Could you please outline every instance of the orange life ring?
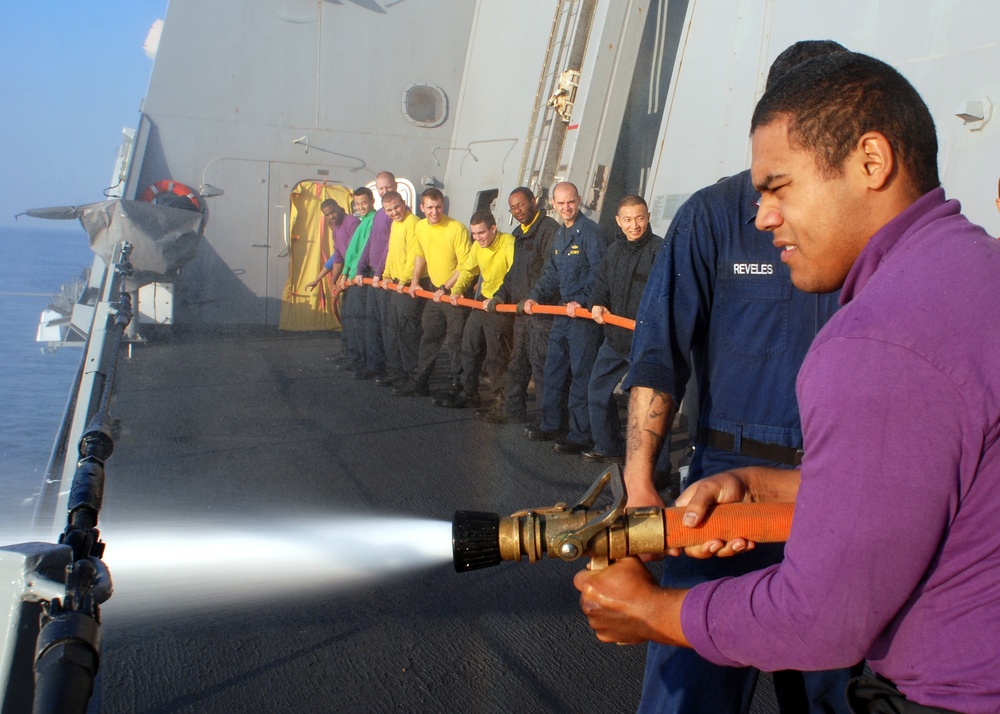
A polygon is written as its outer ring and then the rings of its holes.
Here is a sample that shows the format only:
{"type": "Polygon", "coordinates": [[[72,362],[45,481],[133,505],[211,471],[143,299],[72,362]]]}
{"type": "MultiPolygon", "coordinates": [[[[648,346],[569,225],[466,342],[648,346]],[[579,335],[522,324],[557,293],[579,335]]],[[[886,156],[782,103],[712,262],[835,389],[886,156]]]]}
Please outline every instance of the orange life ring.
{"type": "Polygon", "coordinates": [[[177,199],[185,200],[194,210],[202,212],[202,205],[196,192],[186,185],[169,180],[161,180],[147,187],[139,197],[140,201],[158,204],[162,203],[178,208],[184,208],[190,210],[189,206],[177,199]]]}

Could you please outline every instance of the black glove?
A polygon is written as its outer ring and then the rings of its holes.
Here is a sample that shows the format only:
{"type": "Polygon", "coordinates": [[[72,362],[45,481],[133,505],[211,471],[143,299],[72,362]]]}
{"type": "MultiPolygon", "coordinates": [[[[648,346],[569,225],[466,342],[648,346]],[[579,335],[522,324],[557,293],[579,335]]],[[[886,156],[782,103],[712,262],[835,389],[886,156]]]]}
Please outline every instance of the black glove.
{"type": "Polygon", "coordinates": [[[525,303],[524,299],[516,304],[516,314],[521,315],[525,314],[525,308],[524,310],[525,303]]]}
{"type": "Polygon", "coordinates": [[[497,307],[497,300],[494,298],[488,301],[485,306],[485,312],[492,314],[496,314],[497,312],[496,305],[497,307]]]}

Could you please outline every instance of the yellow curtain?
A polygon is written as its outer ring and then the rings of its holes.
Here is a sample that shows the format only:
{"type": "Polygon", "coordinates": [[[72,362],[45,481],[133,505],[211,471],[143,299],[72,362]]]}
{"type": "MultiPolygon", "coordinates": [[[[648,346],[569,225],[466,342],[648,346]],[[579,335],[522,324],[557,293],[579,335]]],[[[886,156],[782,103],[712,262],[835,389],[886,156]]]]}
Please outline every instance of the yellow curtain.
{"type": "Polygon", "coordinates": [[[293,331],[340,330],[340,324],[332,293],[332,285],[328,276],[312,291],[306,285],[315,279],[333,252],[332,232],[326,224],[320,208],[322,201],[333,198],[350,214],[353,195],[351,191],[342,185],[315,181],[303,181],[296,185],[290,195],[290,238],[289,273],[283,293],[279,329],[293,331]]]}

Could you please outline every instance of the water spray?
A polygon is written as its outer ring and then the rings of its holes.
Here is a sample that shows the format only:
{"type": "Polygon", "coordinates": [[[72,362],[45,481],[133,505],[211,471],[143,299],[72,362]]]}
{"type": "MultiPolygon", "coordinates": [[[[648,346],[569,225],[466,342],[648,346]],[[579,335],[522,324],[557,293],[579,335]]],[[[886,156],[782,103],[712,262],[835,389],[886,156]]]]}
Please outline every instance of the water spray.
{"type": "Polygon", "coordinates": [[[337,592],[448,563],[451,558],[449,521],[339,513],[287,516],[270,513],[265,517],[212,515],[210,521],[178,520],[151,526],[145,523],[105,524],[104,533],[111,543],[104,559],[115,576],[115,594],[103,610],[117,621],[149,618],[152,612],[158,618],[245,609],[292,598],[318,596],[327,597],[337,592]],[[259,526],[266,518],[267,528],[259,526]]]}
{"type": "Polygon", "coordinates": [[[558,504],[548,508],[522,510],[502,519],[494,512],[456,511],[452,526],[452,544],[455,570],[463,572],[494,566],[503,561],[519,561],[524,558],[533,563],[546,556],[570,561],[589,556],[591,569],[603,569],[612,561],[632,555],[662,554],[669,549],[693,546],[717,539],[726,541],[741,537],[756,542],[785,542],[790,532],[794,503],[725,504],[716,506],[698,527],[682,526],[683,508],[646,507],[626,508],[627,494],[620,469],[616,464],[602,474],[575,505],[558,504]],[[593,506],[609,485],[613,502],[604,512],[593,506]]]}

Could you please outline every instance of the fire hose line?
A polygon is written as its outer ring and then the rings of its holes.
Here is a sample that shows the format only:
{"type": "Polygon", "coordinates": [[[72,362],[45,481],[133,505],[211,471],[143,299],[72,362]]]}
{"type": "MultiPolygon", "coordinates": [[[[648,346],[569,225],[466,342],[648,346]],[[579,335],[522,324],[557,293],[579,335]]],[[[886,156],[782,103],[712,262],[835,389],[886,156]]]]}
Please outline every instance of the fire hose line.
{"type": "Polygon", "coordinates": [[[697,546],[713,540],[731,541],[740,538],[762,543],[787,541],[794,514],[794,503],[744,503],[715,505],[698,526],[690,527],[683,525],[685,508],[656,506],[626,507],[627,493],[620,467],[612,466],[599,476],[574,506],[560,503],[548,508],[524,509],[502,518],[496,512],[456,511],[453,521],[452,539],[455,570],[463,572],[494,566],[504,561],[518,562],[525,558],[532,564],[546,557],[570,561],[589,556],[591,569],[602,569],[613,561],[630,556],[663,554],[670,549],[697,546]],[[612,498],[608,507],[595,508],[595,503],[609,492],[612,498]]]}
{"type": "Polygon", "coordinates": [[[664,515],[667,548],[683,548],[702,544],[710,540],[730,540],[739,537],[761,543],[782,542],[787,540],[791,527],[794,508],[793,503],[762,503],[717,505],[699,527],[683,527],[682,519],[686,509],[678,507],[664,508],[664,515]]]}
{"type": "MultiPolygon", "coordinates": [[[[537,304],[532,307],[532,315],[539,314],[544,315],[567,316],[566,305],[545,305],[537,304]]],[[[630,330],[635,330],[635,320],[604,312],[604,323],[630,330]]],[[[485,311],[485,305],[489,300],[480,301],[459,297],[456,301],[456,305],[485,311]]],[[[497,304],[496,313],[517,313],[519,307],[515,304],[497,304]]],[[[593,320],[592,312],[584,308],[577,308],[574,312],[574,317],[593,320]]],[[[435,292],[418,288],[414,293],[418,297],[434,300],[435,292]]],[[[400,286],[390,281],[384,281],[380,283],[390,290],[395,290],[400,286]]],[[[365,285],[371,286],[373,281],[370,277],[361,279],[365,285]]],[[[450,303],[450,296],[443,296],[440,301],[450,303]]],[[[337,292],[355,285],[349,282],[337,292]]]]}

